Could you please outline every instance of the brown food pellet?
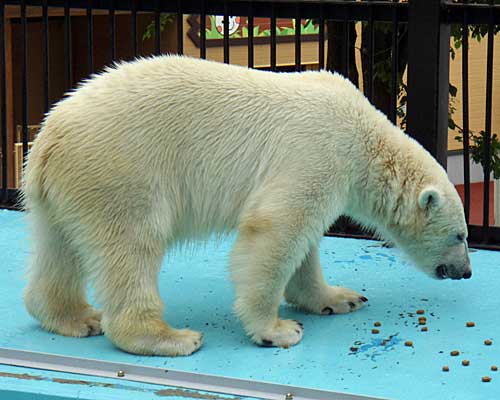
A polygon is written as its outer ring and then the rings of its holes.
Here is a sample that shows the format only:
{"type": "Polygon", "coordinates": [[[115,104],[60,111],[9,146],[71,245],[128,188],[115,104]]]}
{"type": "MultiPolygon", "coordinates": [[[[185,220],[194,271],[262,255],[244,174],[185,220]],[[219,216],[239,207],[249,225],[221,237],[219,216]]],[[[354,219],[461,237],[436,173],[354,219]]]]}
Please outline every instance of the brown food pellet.
{"type": "Polygon", "coordinates": [[[405,346],[410,347],[414,346],[413,345],[413,342],[411,341],[405,341],[405,346]]]}
{"type": "Polygon", "coordinates": [[[372,329],[371,333],[372,331],[372,334],[378,334],[380,331],[377,329],[372,329]]]}
{"type": "Polygon", "coordinates": [[[483,376],[482,378],[482,382],[489,382],[491,381],[491,377],[487,376],[483,376]]]}
{"type": "Polygon", "coordinates": [[[498,367],[494,365],[492,367],[491,365],[491,370],[494,371],[498,371],[498,367]]]}
{"type": "Polygon", "coordinates": [[[419,323],[419,325],[426,325],[426,321],[422,320],[420,320],[419,323]]]}
{"type": "Polygon", "coordinates": [[[468,360],[462,360],[462,365],[464,366],[468,366],[470,365],[470,361],[468,360]]]}
{"type": "Polygon", "coordinates": [[[484,341],[484,344],[489,346],[490,345],[492,344],[492,341],[488,339],[484,341]]]}
{"type": "Polygon", "coordinates": [[[359,347],[352,347],[350,348],[351,352],[357,352],[358,348],[359,347]]]}
{"type": "Polygon", "coordinates": [[[381,323],[377,321],[378,322],[374,322],[374,326],[379,327],[381,326],[381,323]]]}
{"type": "Polygon", "coordinates": [[[421,309],[420,309],[415,312],[420,315],[421,315],[425,313],[425,311],[421,309]]]}
{"type": "Polygon", "coordinates": [[[425,326],[421,328],[421,331],[426,332],[428,331],[428,328],[425,326]]]}
{"type": "Polygon", "coordinates": [[[475,325],[475,323],[470,321],[466,323],[466,326],[469,327],[474,327],[475,325]]]}
{"type": "Polygon", "coordinates": [[[426,317],[420,317],[418,318],[419,322],[422,321],[426,322],[426,317]]]}
{"type": "Polygon", "coordinates": [[[447,372],[449,371],[449,367],[447,366],[443,366],[442,369],[442,371],[447,372]]]}
{"type": "Polygon", "coordinates": [[[453,351],[451,351],[450,354],[452,356],[457,356],[461,353],[459,351],[455,350],[453,351]]]}

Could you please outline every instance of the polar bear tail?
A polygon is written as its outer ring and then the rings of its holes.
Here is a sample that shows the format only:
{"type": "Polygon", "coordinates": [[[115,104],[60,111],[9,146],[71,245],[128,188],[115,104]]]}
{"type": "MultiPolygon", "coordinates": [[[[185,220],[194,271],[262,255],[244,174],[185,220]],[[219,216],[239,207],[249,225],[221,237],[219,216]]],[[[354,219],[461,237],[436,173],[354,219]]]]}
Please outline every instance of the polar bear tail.
{"type": "Polygon", "coordinates": [[[42,140],[38,140],[41,138],[44,128],[42,130],[35,141],[24,164],[21,188],[20,192],[19,205],[26,210],[31,210],[35,204],[42,204],[46,202],[47,196],[46,186],[47,168],[47,162],[50,156],[50,151],[42,140]]]}

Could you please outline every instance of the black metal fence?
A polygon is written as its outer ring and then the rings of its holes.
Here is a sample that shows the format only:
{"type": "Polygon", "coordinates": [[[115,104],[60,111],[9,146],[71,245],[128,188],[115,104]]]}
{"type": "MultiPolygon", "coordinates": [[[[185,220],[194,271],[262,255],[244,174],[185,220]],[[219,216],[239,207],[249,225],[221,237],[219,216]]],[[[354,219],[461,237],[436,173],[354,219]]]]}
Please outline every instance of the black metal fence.
{"type": "MultiPolygon", "coordinates": [[[[102,65],[119,58],[129,59],[150,53],[160,55],[164,50],[163,18],[168,15],[175,28],[169,35],[176,40],[167,50],[183,54],[185,49],[185,15],[198,16],[198,30],[195,34],[200,58],[207,58],[207,50],[211,45],[207,33],[207,16],[223,15],[222,62],[231,63],[235,41],[244,41],[248,67],[255,67],[255,48],[264,39],[254,32],[256,18],[268,18],[270,28],[266,41],[269,54],[269,70],[279,70],[277,51],[281,39],[277,34],[277,21],[284,18],[294,21],[294,34],[289,38],[294,44],[294,62],[291,69],[303,70],[303,44],[314,42],[317,47],[317,69],[334,69],[352,79],[355,74],[368,98],[378,106],[381,82],[386,85],[387,94],[385,111],[393,122],[401,124],[446,167],[448,154],[449,60],[451,27],[461,26],[463,106],[462,134],[464,162],[464,203],[468,219],[471,207],[469,163],[470,155],[468,56],[470,26],[485,26],[487,39],[484,166],[484,216],[482,225],[470,225],[471,242],[477,245],[500,246],[500,229],[489,225],[491,159],[494,34],[500,21],[500,7],[494,0],[480,1],[408,0],[365,1],[333,0],[274,1],[260,0],[25,0],[3,0],[0,5],[0,87],[1,161],[0,206],[16,207],[18,171],[13,162],[26,156],[32,139],[30,124],[49,110],[50,105],[82,78],[101,69],[102,65]],[[230,15],[246,18],[246,36],[235,39],[230,36],[230,15]],[[362,30],[362,77],[358,76],[354,37],[358,28],[362,30]],[[141,24],[146,16],[152,21],[147,27],[154,42],[149,51],[143,46],[144,28],[141,24]],[[35,84],[30,81],[30,72],[34,63],[42,64],[43,79],[35,84]],[[40,96],[38,117],[30,115],[33,90],[40,96]],[[304,20],[312,21],[317,28],[313,36],[304,34],[301,27],[304,20]],[[105,19],[107,34],[96,37],[96,21],[105,19]],[[57,61],[54,56],[54,41],[62,47],[63,57],[57,61]],[[77,33],[83,30],[85,39],[75,43],[75,22],[79,22],[77,33]],[[31,41],[41,48],[36,57],[27,49],[31,41]],[[385,64],[388,76],[381,80],[379,69],[381,59],[385,64]],[[51,21],[57,21],[61,29],[55,35],[51,28],[51,21]],[[55,76],[63,74],[65,85],[55,85],[55,76]],[[117,25],[117,17],[126,16],[127,26],[117,25]],[[36,21],[39,29],[33,32],[28,26],[28,21],[36,21]],[[384,25],[384,41],[381,46],[378,27],[384,25]],[[20,92],[20,96],[13,96],[14,85],[20,92]],[[14,119],[20,122],[16,133],[14,119]],[[85,52],[74,51],[77,46],[85,52]],[[400,93],[403,86],[407,94],[400,93]]],[[[336,226],[335,233],[359,234],[353,226],[344,223],[336,226]]]]}

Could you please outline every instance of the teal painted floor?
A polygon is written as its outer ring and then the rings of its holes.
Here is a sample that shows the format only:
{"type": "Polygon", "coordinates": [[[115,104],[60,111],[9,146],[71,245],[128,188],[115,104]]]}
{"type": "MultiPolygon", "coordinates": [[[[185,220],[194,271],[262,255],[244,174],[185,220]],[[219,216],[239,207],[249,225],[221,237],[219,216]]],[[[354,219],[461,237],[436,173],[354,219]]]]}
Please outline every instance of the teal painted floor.
{"type": "Polygon", "coordinates": [[[465,281],[433,281],[403,261],[397,250],[382,248],[378,242],[350,239],[324,238],[320,250],[323,267],[329,282],[358,290],[369,298],[369,306],[350,315],[319,316],[307,315],[282,304],[281,317],[299,319],[305,325],[305,337],[299,345],[288,349],[258,348],[247,339],[238,320],[232,314],[233,291],[228,278],[227,261],[231,238],[218,245],[211,243],[196,250],[172,256],[166,260],[160,276],[160,288],[166,307],[165,318],[174,326],[196,329],[204,332],[204,345],[198,353],[186,358],[142,357],[127,354],[113,347],[104,336],[81,339],[63,337],[43,331],[22,307],[21,294],[25,283],[23,275],[29,251],[29,240],[23,213],[0,210],[0,333],[0,347],[6,347],[188,371],[258,380],[394,399],[415,400],[427,399],[466,400],[500,399],[500,372],[490,372],[490,365],[500,365],[500,253],[481,251],[471,253],[473,279],[465,281]],[[420,332],[416,309],[425,309],[428,332],[420,332]],[[371,334],[375,320],[381,323],[380,334],[371,334]],[[480,381],[485,374],[493,378],[488,384],[480,381]],[[475,328],[466,328],[466,321],[475,321],[475,328]],[[459,357],[450,357],[451,350],[460,350],[459,357]],[[442,365],[449,365],[450,372],[441,372],[442,365]],[[461,366],[462,359],[470,360],[470,366],[461,366]],[[484,339],[492,339],[493,345],[483,345],[484,339]],[[413,347],[404,346],[404,341],[413,341],[413,347]],[[349,349],[354,346],[360,349],[354,353],[349,349]]]}
{"type": "Polygon", "coordinates": [[[123,400],[210,400],[253,400],[250,398],[244,398],[215,393],[190,390],[143,383],[76,374],[64,373],[0,365],[0,399],[5,400],[123,400]]]}

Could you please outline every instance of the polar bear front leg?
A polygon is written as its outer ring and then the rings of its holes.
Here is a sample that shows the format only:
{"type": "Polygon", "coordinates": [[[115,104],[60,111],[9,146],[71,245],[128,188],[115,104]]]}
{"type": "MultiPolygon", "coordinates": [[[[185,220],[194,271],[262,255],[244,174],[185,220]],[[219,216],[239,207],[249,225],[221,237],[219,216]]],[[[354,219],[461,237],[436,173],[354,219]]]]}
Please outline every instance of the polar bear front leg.
{"type": "Polygon", "coordinates": [[[303,338],[303,327],[300,322],[293,320],[281,320],[278,316],[278,309],[287,283],[300,263],[308,246],[304,243],[306,239],[297,238],[297,234],[290,232],[289,228],[275,225],[275,221],[253,218],[251,222],[247,222],[240,230],[240,234],[233,250],[231,261],[231,272],[236,291],[235,310],[242,321],[245,329],[252,340],[259,345],[266,346],[288,347],[296,344],[303,338]]]}
{"type": "Polygon", "coordinates": [[[325,282],[322,270],[320,264],[318,247],[316,245],[308,254],[287,285],[285,293],[285,299],[290,303],[302,309],[313,313],[326,315],[352,312],[362,307],[368,300],[366,297],[350,289],[338,286],[330,286],[325,282]]]}

